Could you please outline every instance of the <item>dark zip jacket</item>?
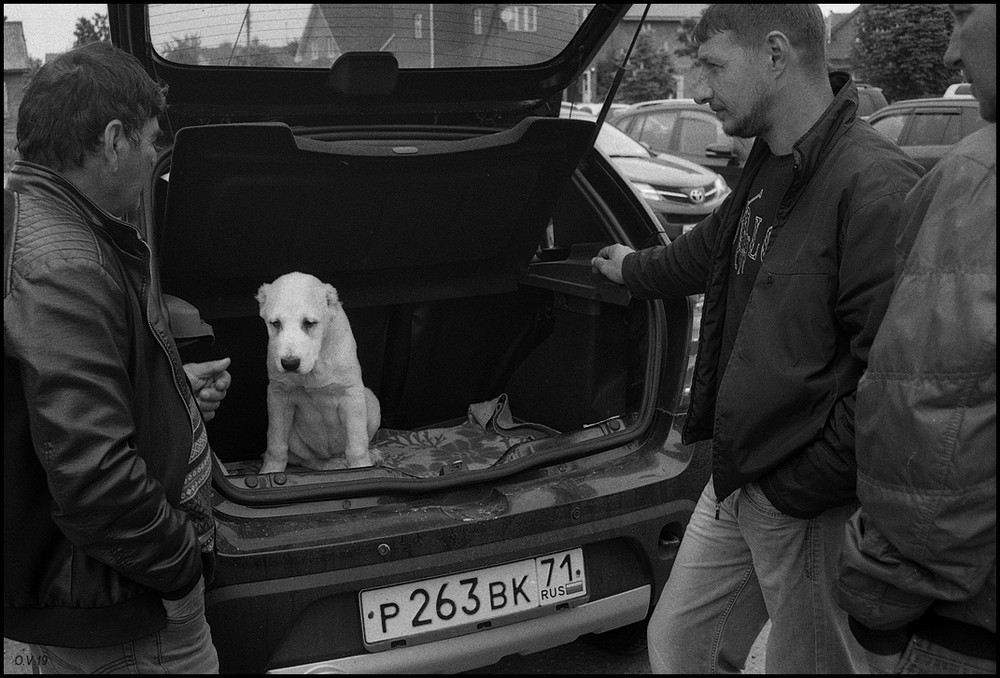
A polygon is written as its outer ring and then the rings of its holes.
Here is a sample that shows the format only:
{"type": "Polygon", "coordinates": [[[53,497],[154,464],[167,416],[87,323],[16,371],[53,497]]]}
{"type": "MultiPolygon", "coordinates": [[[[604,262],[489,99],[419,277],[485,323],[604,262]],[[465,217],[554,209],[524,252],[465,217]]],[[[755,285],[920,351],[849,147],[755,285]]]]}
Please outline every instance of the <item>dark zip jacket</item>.
{"type": "Polygon", "coordinates": [[[755,175],[770,152],[763,140],[755,142],[736,188],[717,211],[669,245],[639,251],[624,258],[623,275],[630,292],[639,299],[705,293],[698,352],[691,393],[691,403],[683,434],[686,444],[712,438],[714,487],[719,501],[749,482],[758,481],[769,500],[785,514],[806,519],[827,509],[855,501],[854,408],[857,383],[866,366],[869,348],[886,308],[892,285],[895,231],[904,197],[919,178],[922,170],[897,147],[856,117],[858,91],[845,73],[830,74],[836,97],[823,115],[793,147],[794,176],[777,210],[772,240],[753,286],[723,379],[719,365],[734,235],[755,175]]]}
{"type": "Polygon", "coordinates": [[[165,319],[150,296],[150,251],[134,227],[105,213],[60,175],[36,164],[16,162],[4,194],[4,636],[23,642],[73,647],[105,646],[144,637],[167,624],[162,598],[178,598],[195,586],[204,569],[201,548],[190,518],[179,506],[192,451],[193,425],[190,389],[165,319]]]}

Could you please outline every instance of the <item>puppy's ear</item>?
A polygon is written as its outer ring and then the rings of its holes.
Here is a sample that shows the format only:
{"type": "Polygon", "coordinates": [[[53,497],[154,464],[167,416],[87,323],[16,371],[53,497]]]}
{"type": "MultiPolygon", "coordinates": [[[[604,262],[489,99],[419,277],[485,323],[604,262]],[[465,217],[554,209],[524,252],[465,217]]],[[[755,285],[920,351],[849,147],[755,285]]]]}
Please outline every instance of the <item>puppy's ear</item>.
{"type": "Polygon", "coordinates": [[[271,285],[265,283],[261,285],[255,297],[255,298],[259,303],[260,309],[262,310],[266,300],[267,293],[271,285]]]}
{"type": "Polygon", "coordinates": [[[336,289],[330,284],[325,285],[327,305],[332,309],[340,304],[339,296],[336,289]]]}

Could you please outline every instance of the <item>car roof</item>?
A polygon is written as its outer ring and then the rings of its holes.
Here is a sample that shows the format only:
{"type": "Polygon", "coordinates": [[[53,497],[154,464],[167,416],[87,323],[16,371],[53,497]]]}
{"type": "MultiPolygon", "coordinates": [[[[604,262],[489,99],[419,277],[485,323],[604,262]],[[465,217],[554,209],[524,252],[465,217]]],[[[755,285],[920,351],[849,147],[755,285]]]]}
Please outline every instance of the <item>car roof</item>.
{"type": "Polygon", "coordinates": [[[628,113],[649,108],[687,108],[694,107],[707,109],[707,105],[699,104],[693,99],[686,98],[682,99],[668,99],[652,100],[634,103],[622,110],[622,113],[628,113]]]}
{"type": "Polygon", "coordinates": [[[918,98],[895,101],[882,108],[879,112],[888,109],[896,109],[906,107],[910,108],[915,107],[978,107],[978,101],[973,97],[929,97],[927,98],[918,98]]]}
{"type": "Polygon", "coordinates": [[[968,98],[973,97],[971,90],[971,83],[956,83],[949,86],[944,93],[943,97],[948,98],[968,98]]]}

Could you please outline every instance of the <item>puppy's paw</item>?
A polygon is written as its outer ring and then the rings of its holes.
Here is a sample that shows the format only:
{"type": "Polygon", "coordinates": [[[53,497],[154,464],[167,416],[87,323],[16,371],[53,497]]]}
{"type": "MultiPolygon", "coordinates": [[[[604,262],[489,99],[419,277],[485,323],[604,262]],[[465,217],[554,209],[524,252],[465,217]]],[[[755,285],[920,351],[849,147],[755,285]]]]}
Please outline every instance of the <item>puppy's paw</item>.
{"type": "Polygon", "coordinates": [[[362,452],[355,455],[347,455],[348,466],[352,468],[366,468],[381,465],[384,459],[384,454],[376,448],[367,448],[362,452]]]}
{"type": "Polygon", "coordinates": [[[265,458],[259,473],[263,474],[281,472],[285,471],[286,463],[270,459],[265,458]]]}

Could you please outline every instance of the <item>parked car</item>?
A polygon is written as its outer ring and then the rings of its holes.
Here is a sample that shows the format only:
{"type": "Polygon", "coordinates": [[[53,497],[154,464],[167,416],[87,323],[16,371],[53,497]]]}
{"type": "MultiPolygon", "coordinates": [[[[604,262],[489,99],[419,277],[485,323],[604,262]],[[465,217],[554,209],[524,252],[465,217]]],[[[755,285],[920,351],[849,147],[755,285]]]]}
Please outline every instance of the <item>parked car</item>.
{"type": "Polygon", "coordinates": [[[987,124],[980,116],[978,102],[973,98],[944,97],[897,101],[881,109],[871,116],[868,121],[875,129],[894,142],[926,169],[930,169],[949,149],[956,142],[987,124]]]}
{"type": "Polygon", "coordinates": [[[857,115],[861,118],[866,120],[875,112],[887,105],[887,101],[881,88],[863,83],[856,83],[858,94],[859,103],[857,115]]]}
{"type": "Polygon", "coordinates": [[[730,186],[735,186],[753,141],[729,136],[723,130],[721,122],[707,106],[697,104],[691,99],[665,99],[634,104],[610,117],[611,123],[655,152],[671,154],[699,164],[721,174],[730,186]]]}
{"type": "Polygon", "coordinates": [[[604,152],[640,193],[659,220],[664,230],[672,240],[691,228],[721,205],[731,190],[722,176],[706,168],[677,156],[663,153],[655,153],[614,126],[605,121],[596,141],[597,148],[604,152]]]}
{"type": "MultiPolygon", "coordinates": [[[[656,152],[676,155],[705,166],[721,174],[730,186],[735,186],[754,140],[726,135],[721,123],[708,106],[699,104],[692,99],[662,99],[637,103],[609,115],[609,121],[656,152]]],[[[881,88],[858,82],[859,105],[858,116],[865,118],[887,104],[881,88]]]]}
{"type": "MultiPolygon", "coordinates": [[[[603,106],[603,102],[597,102],[585,103],[562,101],[560,115],[571,117],[578,114],[597,116],[600,112],[603,106]]],[[[628,107],[628,104],[615,103],[609,104],[609,116],[628,107]]]]}
{"type": "Polygon", "coordinates": [[[971,89],[971,83],[963,83],[951,84],[947,87],[943,95],[944,98],[962,98],[973,97],[971,89]]]}
{"type": "Polygon", "coordinates": [[[456,672],[491,665],[508,654],[534,652],[583,637],[610,648],[635,647],[666,580],[692,510],[711,470],[708,456],[680,441],[696,299],[640,300],[591,270],[590,260],[603,245],[667,242],[661,226],[619,166],[594,146],[594,123],[558,117],[559,98],[625,15],[629,5],[596,4],[581,22],[580,6],[555,4],[491,12],[478,5],[420,5],[323,4],[299,15],[282,5],[252,7],[253,40],[246,40],[247,5],[110,5],[111,37],[169,87],[169,110],[160,123],[170,141],[159,158],[138,224],[155,257],[154,287],[186,361],[231,356],[232,387],[208,429],[212,447],[218,566],[205,598],[223,672],[456,672]],[[254,297],[260,286],[291,270],[310,273],[337,288],[356,338],[363,379],[381,401],[382,424],[373,442],[387,459],[381,466],[318,472],[258,473],[266,442],[266,331],[254,297]],[[282,37],[285,24],[298,17],[306,26],[299,34],[282,37]],[[205,330],[186,337],[181,323],[205,330]],[[509,30],[473,31],[500,23],[509,30]]]}

